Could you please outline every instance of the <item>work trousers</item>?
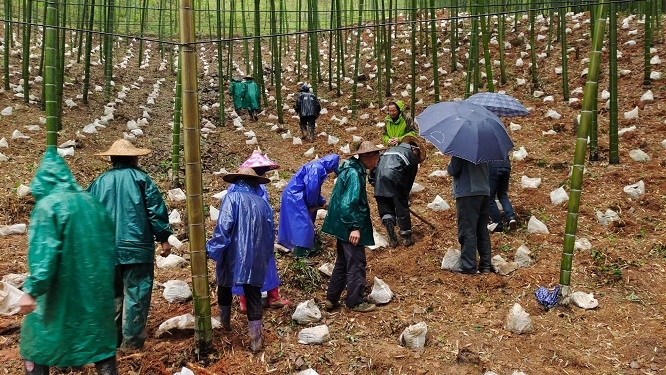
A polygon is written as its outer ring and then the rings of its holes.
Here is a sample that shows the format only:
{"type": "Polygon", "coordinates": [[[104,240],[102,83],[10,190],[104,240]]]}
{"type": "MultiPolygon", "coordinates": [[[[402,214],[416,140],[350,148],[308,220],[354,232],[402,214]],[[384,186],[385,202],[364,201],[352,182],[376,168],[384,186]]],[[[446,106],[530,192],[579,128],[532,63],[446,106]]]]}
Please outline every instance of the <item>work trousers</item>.
{"type": "Polygon", "coordinates": [[[346,287],[346,295],[345,304],[351,308],[363,302],[363,297],[366,284],[366,257],[364,245],[359,245],[355,246],[348,242],[337,239],[336,246],[336,260],[329,283],[327,291],[327,300],[334,302],[338,302],[343,291],[346,287]]]}
{"type": "MultiPolygon", "coordinates": [[[[246,312],[248,321],[252,321],[261,320],[263,315],[263,309],[261,299],[261,288],[246,284],[242,285],[246,301],[246,312]]],[[[218,285],[218,304],[220,307],[225,306],[231,306],[232,300],[232,288],[218,285]]]]}
{"type": "Polygon", "coordinates": [[[480,270],[491,269],[491,249],[490,236],[487,228],[489,204],[488,206],[489,196],[481,195],[474,196],[460,197],[456,199],[457,218],[458,230],[458,239],[461,246],[461,268],[463,272],[472,272],[477,270],[476,254],[478,250],[480,260],[479,265],[480,270]]]}

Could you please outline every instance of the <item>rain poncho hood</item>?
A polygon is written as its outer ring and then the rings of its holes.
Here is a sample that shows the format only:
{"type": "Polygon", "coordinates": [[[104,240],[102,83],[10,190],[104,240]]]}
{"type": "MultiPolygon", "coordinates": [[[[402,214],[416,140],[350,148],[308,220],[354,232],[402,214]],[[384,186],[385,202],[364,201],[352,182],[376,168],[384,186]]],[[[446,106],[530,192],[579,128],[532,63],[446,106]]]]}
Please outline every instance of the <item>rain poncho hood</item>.
{"type": "Polygon", "coordinates": [[[270,258],[274,256],[274,232],[273,213],[267,202],[257,194],[256,189],[246,181],[239,180],[234,190],[225,196],[221,205],[217,223],[213,236],[206,245],[208,257],[216,261],[216,277],[218,285],[228,287],[247,284],[259,287],[263,287],[270,258]]]}
{"type": "Polygon", "coordinates": [[[155,242],[165,242],[172,233],[169,224],[168,212],[161,194],[153,180],[143,171],[139,168],[130,164],[122,163],[115,163],[111,169],[100,176],[86,189],[98,199],[114,219],[116,227],[116,241],[119,264],[154,263],[155,242]]]}
{"type": "Polygon", "coordinates": [[[316,208],[321,207],[326,203],[326,199],[321,195],[321,188],[329,173],[338,171],[339,155],[335,154],[329,154],[321,158],[303,165],[292,177],[283,191],[280,208],[278,243],[290,249],[297,246],[313,250],[315,234],[314,221],[316,217],[316,208]]]}
{"type": "Polygon", "coordinates": [[[366,181],[367,177],[366,168],[357,158],[351,158],[342,164],[339,169],[339,173],[331,196],[327,215],[322,226],[322,232],[332,235],[343,241],[349,242],[349,234],[354,230],[360,230],[359,245],[370,246],[374,245],[373,231],[366,189],[366,181]]]}
{"type": "Polygon", "coordinates": [[[55,147],[48,147],[31,185],[36,201],[30,220],[28,258],[29,275],[23,287],[24,292],[36,298],[38,308],[25,317],[21,328],[20,353],[23,358],[41,365],[54,366],[78,366],[99,361],[115,355],[116,343],[114,291],[114,270],[116,262],[116,252],[113,243],[114,236],[112,220],[95,198],[81,189],[64,161],[57,153],[55,147]]]}
{"type": "Polygon", "coordinates": [[[413,128],[412,124],[406,121],[404,112],[405,106],[404,101],[399,100],[388,104],[395,103],[401,112],[397,120],[393,120],[393,118],[388,114],[385,119],[385,129],[382,138],[384,144],[387,145],[391,138],[397,138],[399,142],[406,135],[418,136],[416,132],[413,128]]]}
{"type": "Polygon", "coordinates": [[[379,197],[404,198],[408,198],[418,170],[418,159],[413,153],[409,144],[402,143],[397,146],[391,148],[384,152],[380,158],[377,167],[374,171],[374,196],[379,197]]]}

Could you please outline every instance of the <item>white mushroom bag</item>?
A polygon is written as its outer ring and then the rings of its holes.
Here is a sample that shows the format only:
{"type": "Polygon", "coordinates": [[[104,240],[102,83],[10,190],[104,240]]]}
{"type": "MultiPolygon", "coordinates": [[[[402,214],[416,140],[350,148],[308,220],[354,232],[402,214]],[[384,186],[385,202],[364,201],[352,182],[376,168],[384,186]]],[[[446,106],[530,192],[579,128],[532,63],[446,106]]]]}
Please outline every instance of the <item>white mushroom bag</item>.
{"type": "Polygon", "coordinates": [[[371,303],[381,305],[389,303],[395,294],[390,290],[388,285],[382,280],[377,277],[375,277],[372,291],[368,297],[368,301],[371,303]]]}
{"type": "Polygon", "coordinates": [[[407,327],[402,333],[399,338],[400,345],[410,348],[417,349],[424,348],[426,339],[427,330],[427,326],[425,322],[421,322],[414,325],[407,327]]]}
{"type": "Polygon", "coordinates": [[[19,311],[19,301],[23,293],[23,292],[9,284],[3,281],[0,284],[0,315],[4,315],[7,316],[17,314],[19,311]]]}

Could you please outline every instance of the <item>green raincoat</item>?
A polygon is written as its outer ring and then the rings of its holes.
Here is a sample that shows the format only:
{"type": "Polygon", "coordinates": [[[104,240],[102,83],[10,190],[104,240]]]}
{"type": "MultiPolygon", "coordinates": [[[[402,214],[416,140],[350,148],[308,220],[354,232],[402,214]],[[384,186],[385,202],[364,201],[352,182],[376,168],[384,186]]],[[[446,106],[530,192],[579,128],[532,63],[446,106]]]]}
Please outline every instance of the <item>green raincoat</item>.
{"type": "Polygon", "coordinates": [[[243,108],[243,97],[245,93],[245,85],[238,79],[232,79],[232,81],[229,88],[229,92],[232,97],[233,101],[234,109],[239,109],[243,108]]]}
{"type": "Polygon", "coordinates": [[[360,230],[359,245],[370,246],[374,245],[373,229],[371,220],[366,188],[367,175],[365,166],[356,158],[350,158],[339,167],[339,173],[333,191],[329,200],[328,212],[322,226],[322,231],[344,241],[349,242],[349,236],[352,230],[360,230]]]}
{"type": "Polygon", "coordinates": [[[114,298],[114,269],[116,262],[113,222],[105,210],[94,197],[83,191],[54,147],[48,147],[31,185],[32,193],[36,201],[30,220],[28,257],[29,275],[23,287],[24,292],[36,298],[37,308],[26,316],[21,329],[20,354],[25,359],[45,366],[78,366],[103,360],[115,355],[117,338],[114,320],[115,309],[114,298]]]}
{"type": "Polygon", "coordinates": [[[250,111],[259,109],[260,94],[258,85],[253,80],[247,79],[242,82],[245,89],[245,93],[243,99],[243,108],[244,108],[250,111]]]}
{"type": "Polygon", "coordinates": [[[149,176],[139,168],[129,164],[115,163],[111,169],[100,176],[86,189],[100,200],[103,205],[115,220],[118,252],[118,264],[154,263],[155,241],[164,243],[173,232],[169,227],[168,212],[160,192],[155,184],[149,176]]]}
{"type": "Polygon", "coordinates": [[[385,130],[382,139],[384,144],[388,145],[389,140],[392,138],[397,138],[400,143],[403,137],[407,135],[417,136],[417,134],[413,127],[411,120],[406,122],[404,111],[405,107],[404,102],[399,100],[395,102],[401,112],[397,120],[394,121],[390,115],[387,115],[385,119],[385,130]]]}

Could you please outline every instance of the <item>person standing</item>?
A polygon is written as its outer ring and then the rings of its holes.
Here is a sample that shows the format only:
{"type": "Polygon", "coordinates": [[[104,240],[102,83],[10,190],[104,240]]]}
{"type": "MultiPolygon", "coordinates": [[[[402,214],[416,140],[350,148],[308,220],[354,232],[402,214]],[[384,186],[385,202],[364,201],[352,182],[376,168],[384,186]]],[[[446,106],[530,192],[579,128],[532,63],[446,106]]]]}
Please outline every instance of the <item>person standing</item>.
{"type": "Polygon", "coordinates": [[[453,155],[447,169],[448,174],[453,177],[453,194],[456,201],[458,239],[461,246],[461,274],[476,274],[478,269],[482,274],[491,273],[491,245],[487,224],[489,213],[489,196],[490,192],[488,172],[488,163],[475,164],[453,155]],[[478,251],[480,260],[478,268],[476,256],[478,251]]]}
{"type": "Polygon", "coordinates": [[[283,191],[281,200],[278,233],[278,243],[293,251],[293,255],[297,257],[308,257],[314,253],[315,230],[314,224],[317,210],[325,206],[326,200],[321,194],[321,187],[331,172],[337,173],[339,162],[339,154],[329,154],[302,166],[292,177],[283,191]]]}
{"type": "Polygon", "coordinates": [[[517,222],[515,218],[514,210],[508,195],[510,177],[511,173],[511,164],[508,156],[502,161],[492,161],[488,162],[489,170],[489,182],[490,190],[489,209],[490,217],[492,222],[489,227],[492,228],[493,224],[496,224],[492,231],[495,232],[503,232],[504,228],[504,222],[508,223],[509,229],[513,231],[517,228],[517,222]],[[500,211],[496,202],[496,198],[500,203],[502,208],[503,214],[500,211]]]}
{"type": "Polygon", "coordinates": [[[246,75],[242,83],[244,87],[243,106],[248,112],[252,120],[257,121],[258,119],[257,115],[260,107],[260,91],[258,86],[251,75],[246,75]]]}
{"type": "Polygon", "coordinates": [[[336,259],[327,290],[325,307],[328,311],[339,307],[341,294],[346,289],[345,306],[357,312],[369,312],[374,310],[376,306],[370,303],[364,302],[364,294],[366,283],[366,263],[365,246],[374,245],[373,231],[366,189],[367,170],[374,168],[378,163],[380,149],[368,141],[363,141],[357,151],[349,155],[358,155],[358,158],[350,158],[340,166],[338,176],[330,200],[328,212],[322,227],[322,232],[336,237],[336,259]]]}
{"type": "MultiPolygon", "coordinates": [[[[216,278],[218,286],[218,304],[221,312],[230,309],[232,298],[232,287],[239,286],[243,288],[247,305],[247,314],[251,351],[255,353],[263,348],[261,288],[264,284],[269,263],[274,254],[274,230],[273,213],[268,203],[257,193],[259,184],[269,183],[269,178],[258,176],[252,168],[240,168],[237,173],[224,175],[223,180],[236,185],[235,189],[224,197],[213,236],[206,244],[207,256],[216,261],[216,278]]],[[[222,315],[222,326],[230,330],[230,315],[222,315]]]]}
{"type": "MultiPolygon", "coordinates": [[[[279,277],[275,258],[271,256],[269,263],[265,280],[260,292],[267,292],[268,298],[268,306],[272,308],[280,308],[290,303],[290,301],[280,297],[279,286],[281,282],[279,277]]],[[[268,171],[278,169],[280,166],[272,161],[258,150],[254,150],[250,157],[239,167],[242,168],[252,168],[258,176],[264,176],[268,171]]],[[[233,286],[232,293],[239,296],[240,312],[246,312],[246,300],[242,286],[233,286]]],[[[256,193],[265,200],[272,212],[267,191],[264,184],[256,184],[253,186],[257,189],[256,193]]],[[[229,310],[220,310],[220,315],[225,322],[226,316],[230,316],[230,307],[229,310]]],[[[227,188],[227,193],[235,191],[236,185],[232,184],[227,188]]]]}
{"type": "Polygon", "coordinates": [[[116,292],[117,296],[116,322],[119,333],[119,349],[127,351],[142,349],[146,339],[146,325],[150,306],[154,275],[154,260],[155,242],[161,244],[161,254],[164,258],[170,254],[171,246],[168,241],[169,236],[173,233],[169,226],[168,212],[160,192],[151,178],[139,166],[139,156],[147,155],[151,150],[138,148],[128,141],[123,139],[114,142],[108,150],[94,155],[109,157],[113,167],[98,177],[87,189],[91,194],[97,198],[111,215],[115,222],[115,236],[118,255],[116,292]]]}
{"type": "Polygon", "coordinates": [[[321,106],[319,99],[311,92],[309,86],[303,83],[294,108],[298,114],[301,133],[304,139],[307,135],[310,142],[314,141],[315,120],[320,116],[321,106]]]}
{"type": "Polygon", "coordinates": [[[416,137],[417,133],[413,126],[412,119],[405,112],[405,103],[399,100],[390,102],[387,106],[388,114],[385,119],[385,126],[384,133],[382,138],[384,145],[391,147],[398,145],[404,136],[409,135],[416,137]]]}
{"type": "Polygon", "coordinates": [[[387,230],[389,246],[395,247],[399,244],[394,229],[396,222],[400,229],[400,235],[405,246],[410,246],[414,244],[409,206],[409,195],[418,170],[418,164],[425,160],[426,152],[423,142],[411,135],[404,136],[401,143],[389,149],[382,154],[376,167],[371,174],[370,180],[374,187],[374,196],[376,200],[379,214],[383,224],[387,230]]]}
{"type": "Polygon", "coordinates": [[[94,362],[98,375],[117,375],[114,288],[114,271],[117,255],[113,245],[114,233],[113,221],[101,204],[78,185],[65,162],[58,154],[55,147],[48,146],[31,185],[31,190],[36,202],[30,220],[28,255],[29,274],[23,286],[24,293],[19,301],[20,312],[26,315],[21,327],[20,342],[20,353],[23,360],[26,375],[47,375],[50,367],[75,367],[94,362]]]}
{"type": "Polygon", "coordinates": [[[245,92],[245,87],[239,78],[232,78],[229,89],[229,92],[232,98],[234,109],[237,114],[240,114],[241,109],[243,109],[243,99],[245,92]]]}

